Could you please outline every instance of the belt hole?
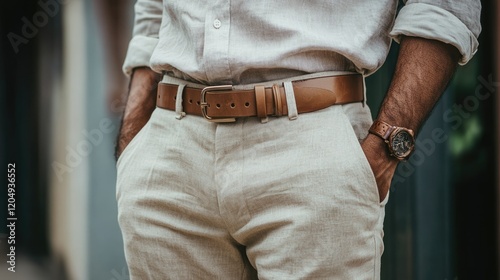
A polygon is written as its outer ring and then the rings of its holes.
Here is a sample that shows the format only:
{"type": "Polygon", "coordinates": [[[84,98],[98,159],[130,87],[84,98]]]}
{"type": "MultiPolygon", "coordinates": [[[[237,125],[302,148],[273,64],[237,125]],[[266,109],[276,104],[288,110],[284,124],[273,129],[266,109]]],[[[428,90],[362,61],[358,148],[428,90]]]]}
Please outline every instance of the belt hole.
{"type": "Polygon", "coordinates": [[[219,109],[220,109],[221,105],[220,104],[216,104],[216,108],[219,109]]]}
{"type": "Polygon", "coordinates": [[[235,108],[236,107],[235,103],[231,103],[230,106],[231,108],[235,108]]]}
{"type": "Polygon", "coordinates": [[[197,101],[196,104],[199,105],[200,105],[200,101],[197,101]]]}
{"type": "Polygon", "coordinates": [[[190,103],[188,104],[192,104],[193,102],[193,100],[191,98],[188,102],[190,103]]]}
{"type": "Polygon", "coordinates": [[[251,105],[249,104],[251,103],[247,102],[243,105],[247,108],[251,105]]]}
{"type": "Polygon", "coordinates": [[[174,95],[173,100],[176,100],[176,96],[175,97],[174,95]]]}

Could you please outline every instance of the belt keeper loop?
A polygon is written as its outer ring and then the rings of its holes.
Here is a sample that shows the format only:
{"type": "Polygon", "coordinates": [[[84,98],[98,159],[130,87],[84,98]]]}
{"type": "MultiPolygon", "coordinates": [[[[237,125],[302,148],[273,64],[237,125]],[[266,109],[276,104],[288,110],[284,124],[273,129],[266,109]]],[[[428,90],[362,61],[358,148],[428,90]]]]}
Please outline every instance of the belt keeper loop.
{"type": "Polygon", "coordinates": [[[298,112],[295,97],[294,91],[293,87],[292,82],[284,82],[284,86],[288,111],[288,114],[289,120],[296,120],[298,117],[298,112]]]}
{"type": "Polygon", "coordinates": [[[255,86],[256,107],[257,115],[261,120],[262,123],[267,123],[268,121],[266,106],[265,93],[265,87],[263,86],[255,86]]]}
{"type": "Polygon", "coordinates": [[[275,83],[272,87],[272,89],[274,100],[274,110],[275,116],[279,117],[283,115],[282,101],[281,98],[280,90],[280,86],[276,84],[275,83]]]}
{"type": "Polygon", "coordinates": [[[185,118],[186,114],[183,110],[182,101],[183,103],[183,94],[185,86],[184,84],[179,84],[178,86],[176,98],[176,104],[175,109],[176,115],[177,113],[176,119],[181,120],[184,116],[185,118]]]}

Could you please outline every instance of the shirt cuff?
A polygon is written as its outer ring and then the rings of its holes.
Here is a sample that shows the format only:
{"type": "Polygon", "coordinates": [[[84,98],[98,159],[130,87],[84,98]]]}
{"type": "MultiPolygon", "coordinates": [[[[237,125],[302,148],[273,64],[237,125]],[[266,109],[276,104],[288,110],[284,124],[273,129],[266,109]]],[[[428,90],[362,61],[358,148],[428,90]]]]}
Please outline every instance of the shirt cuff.
{"type": "Polygon", "coordinates": [[[130,76],[134,68],[139,67],[150,67],[150,59],[153,52],[158,42],[158,38],[143,36],[139,35],[133,37],[129,44],[127,54],[122,69],[126,76],[130,76]]]}
{"type": "Polygon", "coordinates": [[[473,56],[476,52],[479,44],[476,37],[462,21],[454,15],[448,11],[439,7],[428,4],[419,3],[405,5],[400,11],[390,35],[398,44],[402,35],[418,37],[429,39],[437,40],[454,46],[458,49],[462,56],[459,62],[460,65],[466,64],[473,56]]]}

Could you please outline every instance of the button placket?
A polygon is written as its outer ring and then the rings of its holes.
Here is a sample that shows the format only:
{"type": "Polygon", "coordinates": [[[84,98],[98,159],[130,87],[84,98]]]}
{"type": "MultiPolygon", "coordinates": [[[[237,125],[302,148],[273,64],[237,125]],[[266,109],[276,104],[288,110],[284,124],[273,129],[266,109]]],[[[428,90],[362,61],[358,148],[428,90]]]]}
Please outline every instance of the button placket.
{"type": "Polygon", "coordinates": [[[204,49],[203,53],[204,65],[207,82],[211,83],[216,81],[220,83],[230,83],[231,79],[231,74],[228,57],[229,55],[229,42],[230,20],[230,14],[229,5],[222,5],[221,3],[220,7],[214,7],[213,11],[208,11],[206,15],[205,28],[204,49]]]}

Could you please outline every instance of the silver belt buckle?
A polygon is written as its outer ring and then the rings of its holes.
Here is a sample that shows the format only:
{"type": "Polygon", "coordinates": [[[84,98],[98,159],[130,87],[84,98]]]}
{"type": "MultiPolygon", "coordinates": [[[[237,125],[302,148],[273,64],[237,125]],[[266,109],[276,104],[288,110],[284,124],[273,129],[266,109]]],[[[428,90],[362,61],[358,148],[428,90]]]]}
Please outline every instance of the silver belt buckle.
{"type": "Polygon", "coordinates": [[[206,95],[210,92],[219,91],[223,91],[232,90],[232,85],[220,85],[218,86],[210,86],[203,88],[201,92],[200,103],[201,110],[203,117],[209,121],[217,123],[224,123],[235,122],[236,118],[213,117],[212,117],[207,114],[207,109],[209,106],[206,100],[206,95]]]}

